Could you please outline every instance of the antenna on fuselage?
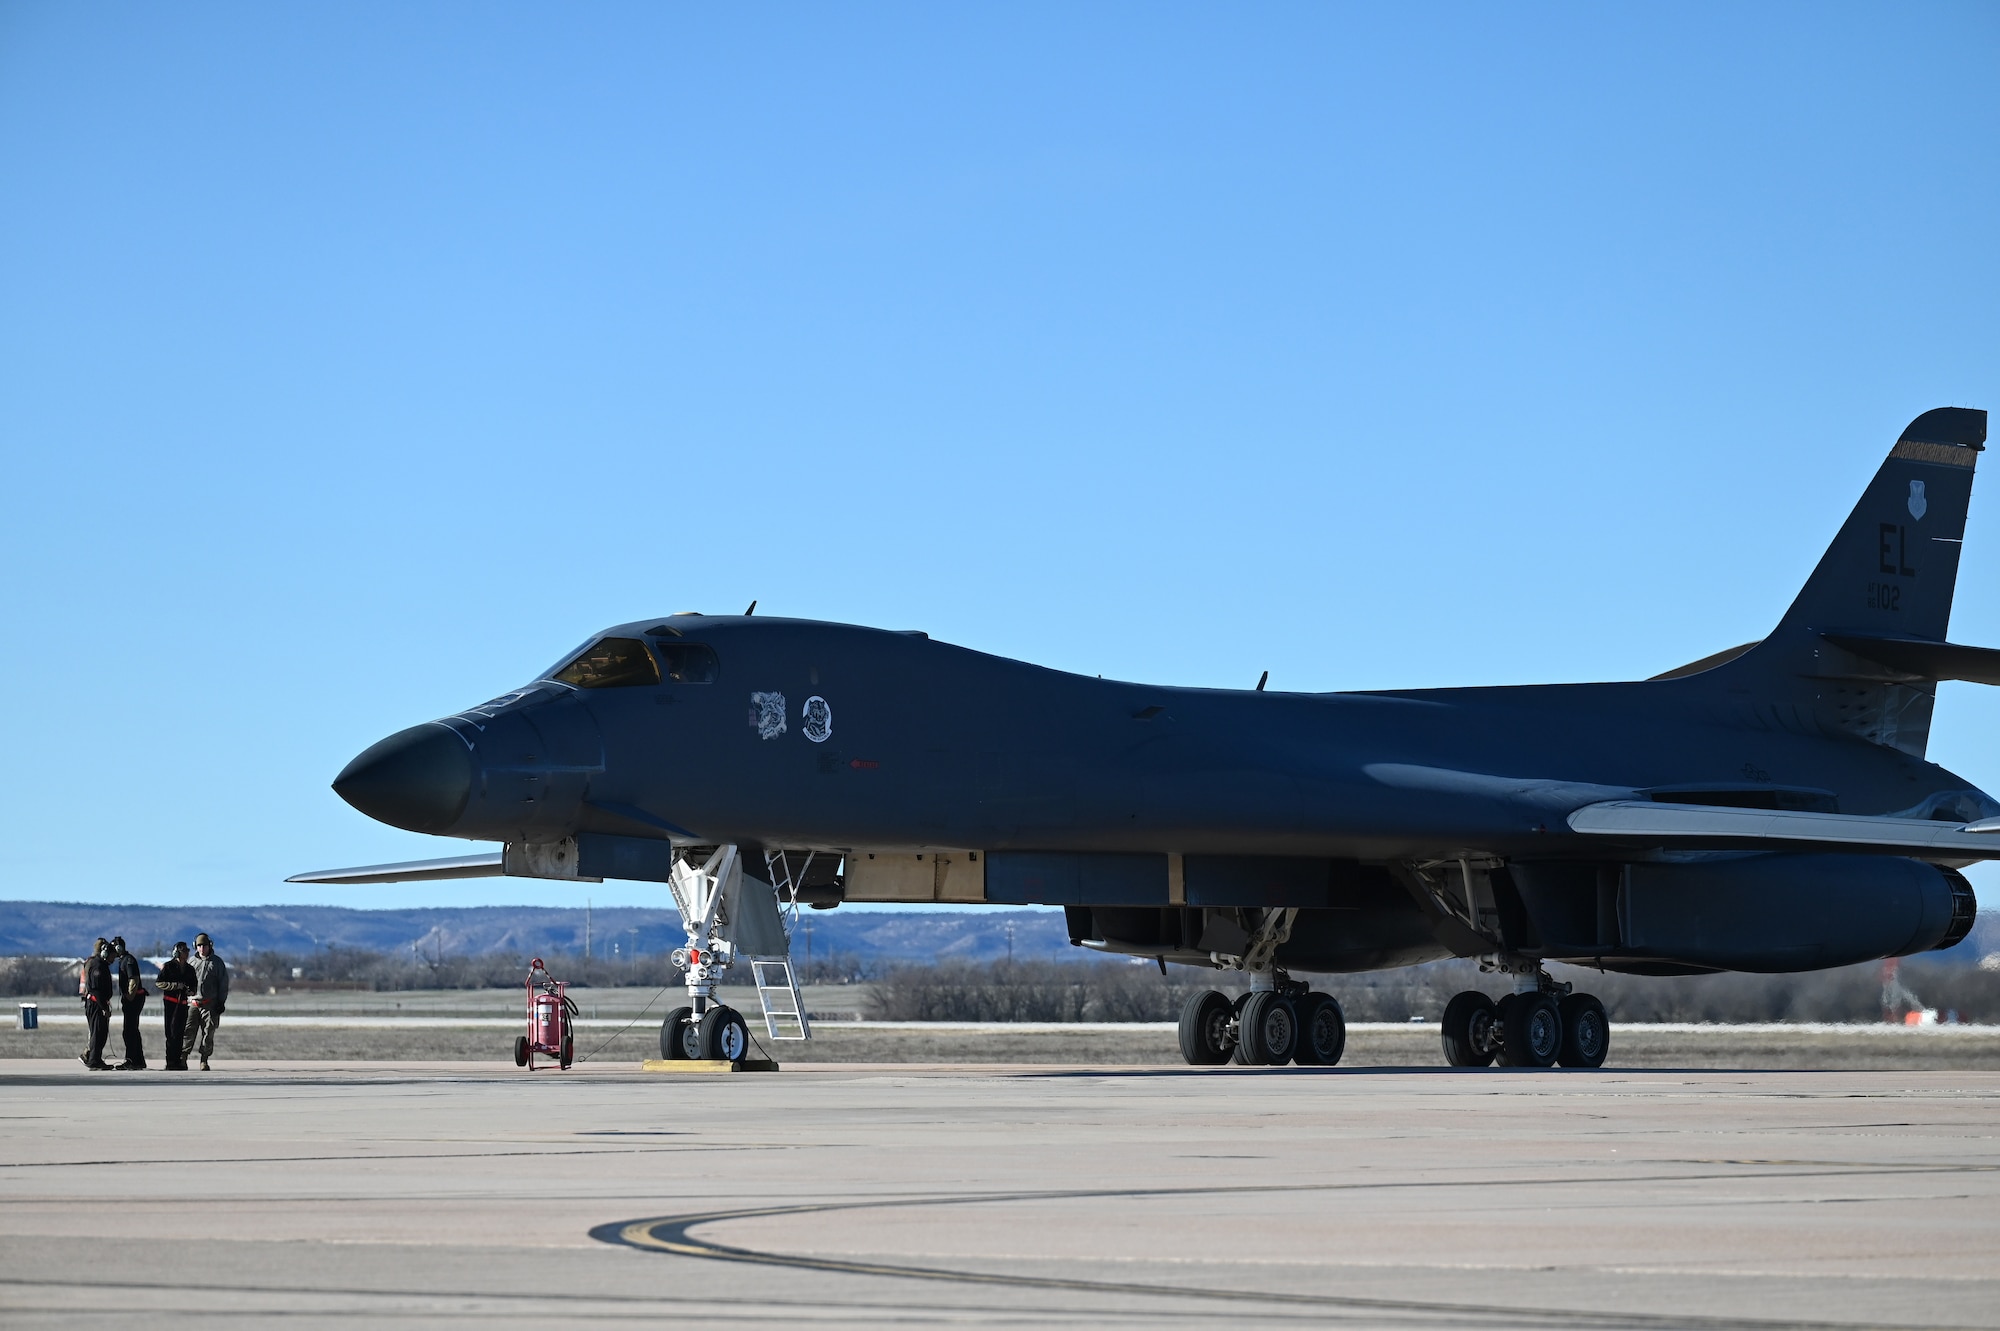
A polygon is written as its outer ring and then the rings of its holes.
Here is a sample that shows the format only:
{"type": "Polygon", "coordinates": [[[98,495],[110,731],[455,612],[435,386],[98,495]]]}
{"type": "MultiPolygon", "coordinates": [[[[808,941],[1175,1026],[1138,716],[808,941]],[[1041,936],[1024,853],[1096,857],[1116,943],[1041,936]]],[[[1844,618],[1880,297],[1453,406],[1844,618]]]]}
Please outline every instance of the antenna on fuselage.
{"type": "Polygon", "coordinates": [[[1257,684],[1254,691],[1264,691],[1269,677],[1269,670],[1263,671],[1257,684]]]}
{"type": "Polygon", "coordinates": [[[757,602],[754,598],[744,613],[745,618],[753,615],[757,605],[757,602]]]}

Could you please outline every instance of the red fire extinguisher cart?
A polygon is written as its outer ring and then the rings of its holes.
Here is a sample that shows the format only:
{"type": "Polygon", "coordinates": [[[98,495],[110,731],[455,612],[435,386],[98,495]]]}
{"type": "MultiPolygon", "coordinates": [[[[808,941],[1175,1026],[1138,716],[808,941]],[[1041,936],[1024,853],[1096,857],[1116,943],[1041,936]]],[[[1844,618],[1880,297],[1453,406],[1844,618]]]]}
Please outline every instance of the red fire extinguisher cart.
{"type": "Polygon", "coordinates": [[[515,1052],[516,1065],[534,1071],[536,1055],[555,1060],[560,1068],[567,1069],[573,1062],[572,1020],[576,1009],[574,1002],[567,997],[564,983],[549,975],[541,958],[534,958],[526,979],[526,1004],[527,1034],[516,1039],[515,1052]]]}

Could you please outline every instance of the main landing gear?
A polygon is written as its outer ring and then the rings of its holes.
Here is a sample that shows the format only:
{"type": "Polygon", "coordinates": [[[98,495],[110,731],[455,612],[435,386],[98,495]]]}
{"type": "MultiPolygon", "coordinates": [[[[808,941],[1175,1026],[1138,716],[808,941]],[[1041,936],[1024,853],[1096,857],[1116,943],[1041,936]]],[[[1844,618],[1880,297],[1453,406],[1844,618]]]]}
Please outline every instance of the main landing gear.
{"type": "Polygon", "coordinates": [[[1304,983],[1277,978],[1272,988],[1258,988],[1235,999],[1213,990],[1196,994],[1184,1005],[1179,1024],[1179,1045],[1185,1063],[1198,1066],[1219,1064],[1329,1066],[1337,1064],[1345,1048],[1345,1021],[1338,1003],[1331,996],[1309,990],[1304,983]]]}
{"type": "Polygon", "coordinates": [[[1495,1063],[1508,1067],[1546,1067],[1595,1068],[1603,1065],[1609,1049],[1609,1023],[1602,1003],[1592,995],[1571,992],[1538,969],[1517,976],[1518,991],[1501,997],[1497,1003],[1478,991],[1462,991],[1449,1001],[1442,1019],[1442,1044],[1447,1063],[1455,1067],[1480,1067],[1495,1063]]]}

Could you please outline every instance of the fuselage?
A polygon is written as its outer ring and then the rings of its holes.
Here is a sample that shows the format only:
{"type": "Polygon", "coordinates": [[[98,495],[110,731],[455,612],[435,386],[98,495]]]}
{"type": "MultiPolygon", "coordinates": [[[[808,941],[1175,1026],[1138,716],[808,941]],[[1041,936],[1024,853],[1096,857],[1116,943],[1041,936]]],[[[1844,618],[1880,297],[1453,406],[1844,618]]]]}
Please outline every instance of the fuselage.
{"type": "Polygon", "coordinates": [[[1075,675],[932,641],[920,634],[775,618],[679,616],[607,629],[598,642],[632,642],[664,664],[657,681],[580,687],[550,676],[486,704],[398,736],[427,735],[434,763],[456,770],[443,733],[463,752],[464,800],[436,799],[411,818],[343,774],[348,798],[386,822],[469,839],[546,841],[581,832],[823,848],[1046,850],[1308,855],[1369,862],[1471,855],[1557,857],[1587,851],[1562,818],[1584,804],[1668,788],[1795,791],[1846,813],[1984,816],[2000,807],[1961,778],[1913,755],[1766,710],[1690,678],[1625,683],[1316,694],[1145,685],[1075,675]],[[707,653],[698,670],[673,673],[690,648],[707,653]]]}

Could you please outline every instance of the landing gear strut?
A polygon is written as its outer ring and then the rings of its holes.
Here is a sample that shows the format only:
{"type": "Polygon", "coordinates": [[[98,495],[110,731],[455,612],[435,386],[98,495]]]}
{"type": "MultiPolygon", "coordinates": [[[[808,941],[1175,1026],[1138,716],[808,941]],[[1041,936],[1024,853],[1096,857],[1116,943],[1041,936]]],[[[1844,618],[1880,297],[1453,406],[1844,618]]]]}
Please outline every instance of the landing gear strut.
{"type": "Polygon", "coordinates": [[[1496,1002],[1475,990],[1455,994],[1445,1009],[1440,1029],[1446,1062],[1453,1067],[1480,1067],[1493,1063],[1512,1068],[1550,1067],[1593,1068],[1603,1065],[1609,1049],[1609,1023],[1602,1003],[1592,995],[1577,993],[1550,978],[1538,963],[1490,957],[1481,968],[1514,975],[1517,989],[1496,1002]]]}

